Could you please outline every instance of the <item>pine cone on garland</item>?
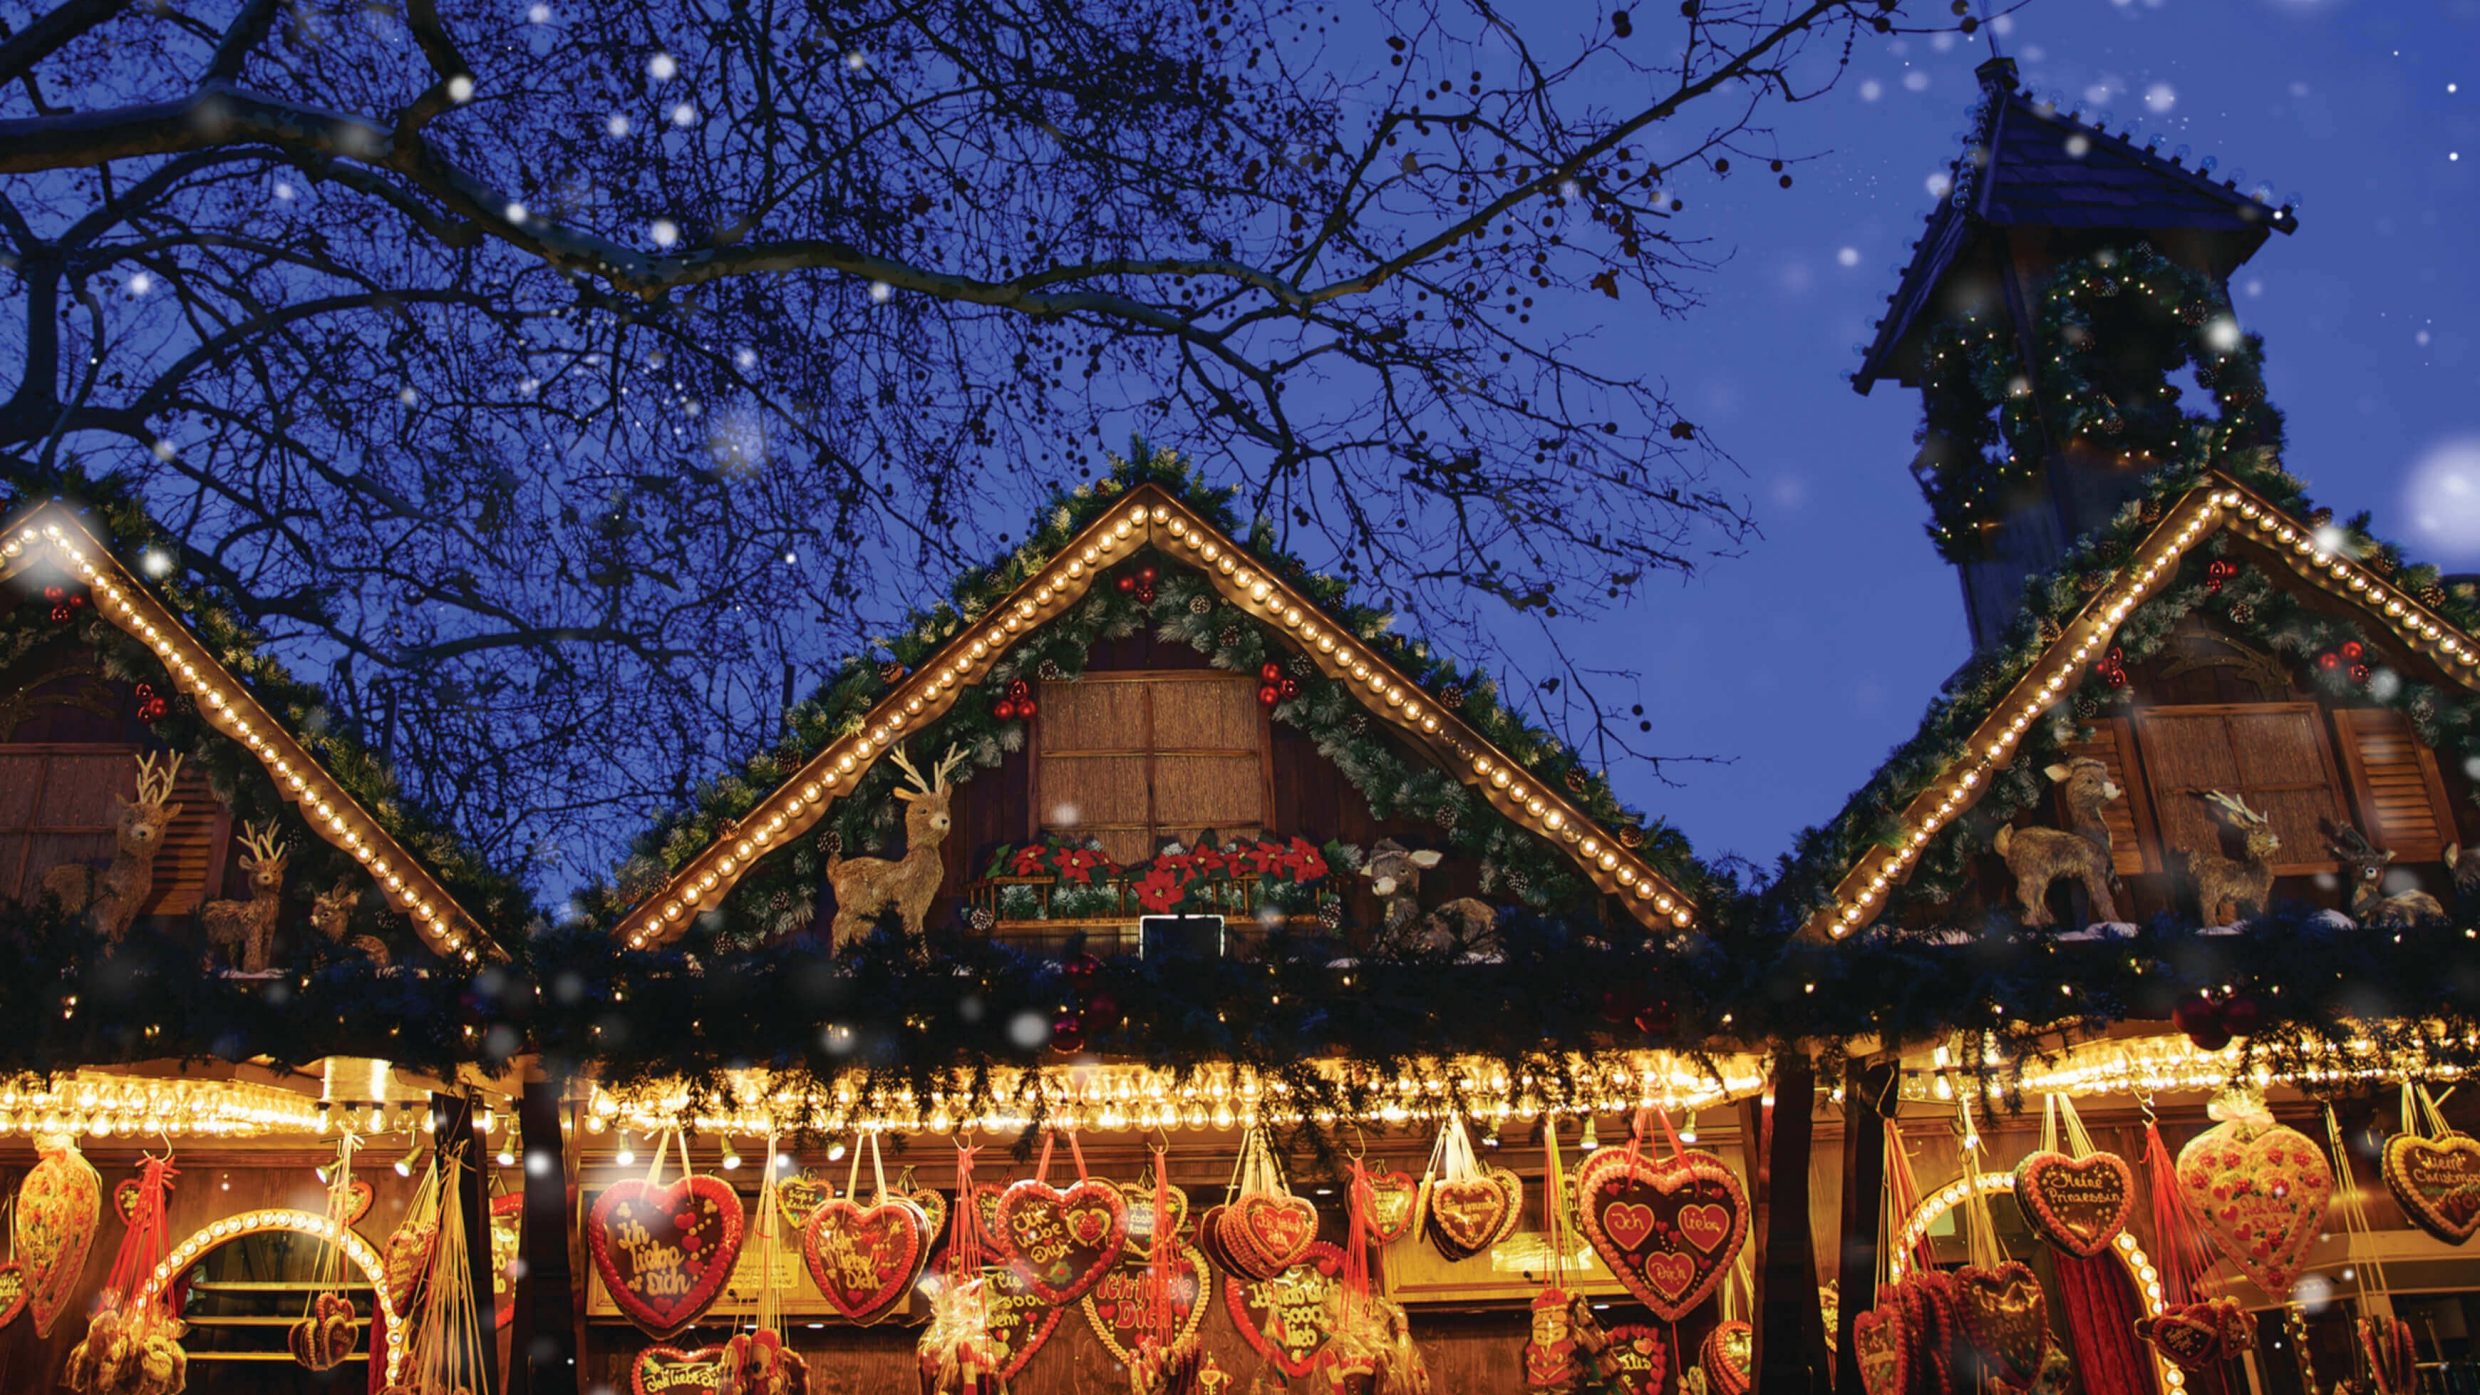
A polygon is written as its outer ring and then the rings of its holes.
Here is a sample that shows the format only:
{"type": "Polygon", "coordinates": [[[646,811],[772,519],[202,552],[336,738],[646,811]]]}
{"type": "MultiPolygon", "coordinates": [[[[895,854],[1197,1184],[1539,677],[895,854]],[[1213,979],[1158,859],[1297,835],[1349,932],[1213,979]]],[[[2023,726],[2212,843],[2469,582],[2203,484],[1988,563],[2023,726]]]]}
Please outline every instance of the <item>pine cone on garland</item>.
{"type": "Polygon", "coordinates": [[[1581,795],[1587,791],[1589,779],[1583,767],[1572,767],[1565,773],[1564,781],[1569,792],[1581,795]]]}
{"type": "Polygon", "coordinates": [[[1038,663],[1035,676],[1042,681],[1058,681],[1065,677],[1064,671],[1055,659],[1045,658],[1038,663]]]}
{"type": "Polygon", "coordinates": [[[1317,920],[1322,929],[1329,932],[1337,931],[1342,924],[1343,908],[1340,900],[1333,898],[1321,898],[1317,905],[1317,920]]]}
{"type": "Polygon", "coordinates": [[[2101,710],[2101,702],[2090,696],[2080,696],[2075,699],[2074,709],[2080,717],[2089,719],[2098,715],[2101,710]]]}
{"type": "Polygon", "coordinates": [[[1616,831],[1617,841],[1625,848],[1633,849],[1641,846],[1644,840],[1644,833],[1640,826],[1631,823],[1621,825],[1616,831]]]}
{"type": "Polygon", "coordinates": [[[2307,520],[2313,528],[2321,529],[2331,524],[2333,517],[2332,508],[2320,506],[2309,513],[2307,520]]]}
{"type": "Polygon", "coordinates": [[[1289,667],[1292,674],[1296,677],[1308,677],[1314,672],[1314,663],[1304,654],[1294,656],[1290,661],[1289,667]]]}
{"type": "Polygon", "coordinates": [[[1228,650],[1237,646],[1241,637],[1240,632],[1237,626],[1227,626],[1218,633],[1218,647],[1228,650]]]}
{"type": "Polygon", "coordinates": [[[988,906],[975,906],[969,911],[968,920],[971,927],[976,933],[988,934],[995,926],[995,916],[988,906]]]}
{"type": "Polygon", "coordinates": [[[2421,588],[2417,598],[2423,605],[2433,609],[2442,606],[2447,603],[2448,593],[2444,586],[2433,583],[2421,588]]]}
{"type": "Polygon", "coordinates": [[[1203,616],[1210,613],[1214,603],[1211,596],[1201,592],[1191,598],[1188,604],[1188,608],[1192,614],[1203,616]]]}
{"type": "Polygon", "coordinates": [[[2038,642],[2045,646],[2056,642],[2063,634],[2063,629],[2054,619],[2044,618],[2038,622],[2037,631],[2038,642]]]}
{"type": "Polygon", "coordinates": [[[882,683],[892,686],[905,677],[909,671],[907,667],[899,661],[890,660],[880,665],[879,673],[882,683]]]}
{"type": "Polygon", "coordinates": [[[1355,711],[1347,722],[1348,730],[1355,735],[1365,734],[1368,728],[1368,718],[1365,712],[1355,711]]]}
{"type": "Polygon", "coordinates": [[[1437,692],[1440,703],[1450,708],[1461,708],[1466,698],[1466,692],[1462,685],[1450,683],[1437,692]]]}
{"type": "Polygon", "coordinates": [[[2396,572],[2398,564],[2396,558],[2390,549],[2380,547],[2371,551],[2362,561],[2362,565],[2377,576],[2390,578],[2396,572]]]}
{"type": "Polygon", "coordinates": [[[2162,503],[2158,498],[2148,497],[2140,504],[2140,518],[2147,523],[2154,523],[2159,521],[2164,511],[2162,503]]]}
{"type": "Polygon", "coordinates": [[[2243,625],[2251,623],[2255,617],[2254,606],[2244,601],[2234,601],[2229,608],[2230,619],[2235,623],[2243,625]]]}
{"type": "Polygon", "coordinates": [[[2098,572],[2080,573],[2077,579],[2078,590],[2088,595],[2096,593],[2106,584],[2105,574],[2098,572]]]}

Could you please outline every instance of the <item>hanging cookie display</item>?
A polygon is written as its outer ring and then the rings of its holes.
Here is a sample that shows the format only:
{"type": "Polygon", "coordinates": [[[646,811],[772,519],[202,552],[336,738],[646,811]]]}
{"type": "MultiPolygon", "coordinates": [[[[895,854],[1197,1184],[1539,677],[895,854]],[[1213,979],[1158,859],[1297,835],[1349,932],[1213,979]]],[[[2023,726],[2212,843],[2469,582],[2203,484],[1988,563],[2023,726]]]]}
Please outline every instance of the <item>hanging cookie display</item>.
{"type": "Polygon", "coordinates": [[[1586,1239],[1621,1284],[1665,1322],[1678,1322],[1715,1291],[1747,1238],[1749,1216],[1746,1195],[1735,1172],[1709,1151],[1682,1150],[1658,1161],[1646,1155],[1637,1139],[1623,1146],[1606,1147],[1588,1156],[1578,1169],[1579,1221],[1586,1239]]]}
{"type": "Polygon", "coordinates": [[[741,1246],[745,1219],[737,1193],[726,1181],[692,1171],[685,1140],[677,1129],[658,1142],[648,1175],[615,1182],[598,1196],[585,1221],[587,1246],[595,1269],[619,1310],[650,1337],[665,1338],[690,1325],[712,1305],[728,1281],[741,1246]],[[668,1183],[660,1181],[668,1149],[677,1147],[681,1176],[668,1183]]]}
{"type": "Polygon", "coordinates": [[[2175,1167],[2182,1192],[2205,1236],[2268,1296],[2286,1301],[2322,1226],[2335,1184],[2329,1162],[2315,1143],[2299,1132],[2276,1122],[2259,1096],[2233,1090],[2212,1101],[2207,1113],[2218,1122],[2180,1148],[2175,1167]]]}

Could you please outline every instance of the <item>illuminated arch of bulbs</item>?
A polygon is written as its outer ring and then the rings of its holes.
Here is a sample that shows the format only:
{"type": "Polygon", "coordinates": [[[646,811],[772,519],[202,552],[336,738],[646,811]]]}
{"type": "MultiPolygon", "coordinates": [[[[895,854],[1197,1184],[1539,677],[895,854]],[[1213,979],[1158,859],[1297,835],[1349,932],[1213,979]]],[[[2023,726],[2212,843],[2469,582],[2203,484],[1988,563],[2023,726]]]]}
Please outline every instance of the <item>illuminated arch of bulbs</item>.
{"type": "Polygon", "coordinates": [[[137,1301],[140,1308],[154,1302],[172,1283],[211,1250],[248,1235],[291,1232],[339,1246],[358,1271],[371,1283],[373,1307],[385,1332],[384,1378],[387,1385],[396,1384],[406,1351],[407,1331],[391,1300],[381,1258],[377,1251],[353,1229],[338,1225],[325,1215],[294,1209],[267,1209],[247,1212],[212,1222],[179,1242],[143,1281],[137,1301]]]}
{"type": "Polygon", "coordinates": [[[1834,900],[1811,919],[1807,930],[1838,939],[1858,930],[1906,878],[1934,835],[1986,793],[1991,772],[2009,764],[2019,742],[2041,715],[2066,698],[2132,611],[2174,580],[2183,554],[2224,528],[2237,527],[2315,585],[2361,607],[2409,649],[2422,654],[2458,683],[2480,690],[2480,643],[2388,579],[2339,553],[2328,534],[2293,517],[2228,476],[2214,472],[2179,498],[2135,548],[2115,581],[2084,606],[1975,729],[1962,756],[1904,808],[1894,845],[1870,853],[1838,882],[1834,900]]]}
{"type": "Polygon", "coordinates": [[[1685,928],[1694,920],[1694,906],[1681,891],[1564,797],[1553,791],[1422,690],[1381,655],[1158,485],[1144,484],[1060,549],[1050,562],[888,692],[863,718],[861,730],[830,743],[716,841],[692,857],[616,927],[632,949],[663,943],[682,933],[697,913],[715,905],[754,861],[815,825],[833,799],[850,790],[880,755],[947,711],[1018,640],[1081,599],[1101,572],[1150,545],[1194,564],[1223,595],[1288,636],[1330,679],[1350,685],[1365,705],[1410,735],[1460,761],[1462,778],[1507,818],[1562,847],[1591,880],[1651,928],[1685,928]]]}
{"type": "Polygon", "coordinates": [[[128,572],[65,506],[45,503],[0,536],[0,580],[45,551],[88,587],[99,613],[154,652],[174,682],[215,729],[239,743],[260,761],[280,795],[297,804],[303,821],[319,836],[355,857],[433,951],[472,963],[501,953],[448,894],[232,675],[177,617],[128,572]]]}
{"type": "MultiPolygon", "coordinates": [[[[1889,1259],[1889,1278],[1900,1282],[1910,1267],[1910,1258],[1940,1219],[1972,1194],[2014,1193],[2015,1179],[2011,1172],[1985,1172],[1954,1180],[1927,1196],[1906,1220],[1894,1242],[1889,1259]]],[[[2166,1310],[2160,1273],[2131,1231],[2120,1231],[2110,1248],[2135,1284],[2147,1317],[2158,1317],[2166,1310]]],[[[2147,1348],[2160,1388],[2172,1395],[2182,1395],[2186,1374],[2148,1343],[2147,1348]]]]}

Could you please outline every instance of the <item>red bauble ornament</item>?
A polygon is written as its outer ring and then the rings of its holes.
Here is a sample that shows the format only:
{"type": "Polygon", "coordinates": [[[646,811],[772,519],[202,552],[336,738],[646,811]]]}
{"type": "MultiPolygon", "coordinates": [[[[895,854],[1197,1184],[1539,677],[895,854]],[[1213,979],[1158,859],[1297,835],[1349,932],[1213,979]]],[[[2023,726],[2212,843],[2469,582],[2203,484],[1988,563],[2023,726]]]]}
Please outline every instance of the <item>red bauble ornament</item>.
{"type": "Polygon", "coordinates": [[[2173,1011],[2174,1024],[2201,1050],[2218,1051],[2229,1044],[2231,1032],[2222,1007],[2200,996],[2181,1002],[2173,1011]]]}
{"type": "Polygon", "coordinates": [[[2229,1034],[2240,1036],[2250,1035],[2255,1031],[2261,1016],[2260,1004],[2251,996],[2240,994],[2229,998],[2220,1005],[2220,1022],[2229,1034]]]}
{"type": "Polygon", "coordinates": [[[2365,685],[2373,674],[2371,668],[2364,664],[2356,664],[2349,670],[2351,679],[2356,683],[2365,685]]]}
{"type": "Polygon", "coordinates": [[[1017,703],[1017,712],[1020,717],[1031,718],[1037,714],[1037,707],[1034,701],[1030,699],[1025,699],[1017,703]]]}
{"type": "Polygon", "coordinates": [[[2324,670],[2331,671],[2337,669],[2340,665],[2340,658],[2336,653],[2329,651],[2318,656],[2317,662],[2319,667],[2324,670]]]}
{"type": "Polygon", "coordinates": [[[49,619],[56,624],[62,624],[71,620],[72,612],[67,605],[54,605],[49,614],[49,619]]]}
{"type": "Polygon", "coordinates": [[[1271,707],[1280,700],[1281,694],[1278,688],[1272,685],[1261,686],[1258,692],[1258,699],[1262,706],[1271,707]]]}
{"type": "Polygon", "coordinates": [[[1097,976],[1103,967],[1103,961],[1097,956],[1090,953],[1080,953],[1063,961],[1060,967],[1061,976],[1080,983],[1097,976]]]}
{"type": "Polygon", "coordinates": [[[1014,719],[1017,714],[1017,706],[1012,699],[1003,698],[992,708],[994,717],[1003,721],[1014,719]]]}
{"type": "Polygon", "coordinates": [[[1296,680],[1286,677],[1277,686],[1280,697],[1286,699],[1298,696],[1300,689],[1296,680]]]}
{"type": "Polygon", "coordinates": [[[2364,652],[2362,644],[2357,640],[2347,641],[2341,645],[2339,650],[2341,657],[2347,660],[2358,660],[2364,652]]]}
{"type": "Polygon", "coordinates": [[[1116,584],[1118,590],[1124,593],[1132,593],[1136,587],[1136,579],[1127,575],[1118,578],[1116,584]]]}
{"type": "Polygon", "coordinates": [[[1267,684],[1278,684],[1284,676],[1281,666],[1277,662],[1269,661],[1262,664],[1259,671],[1261,681],[1267,684]]]}
{"type": "Polygon", "coordinates": [[[1084,1050],[1086,1043],[1086,1032],[1082,1012],[1070,1010],[1057,1014],[1051,1025],[1051,1048],[1062,1054],[1076,1054],[1084,1050]]]}

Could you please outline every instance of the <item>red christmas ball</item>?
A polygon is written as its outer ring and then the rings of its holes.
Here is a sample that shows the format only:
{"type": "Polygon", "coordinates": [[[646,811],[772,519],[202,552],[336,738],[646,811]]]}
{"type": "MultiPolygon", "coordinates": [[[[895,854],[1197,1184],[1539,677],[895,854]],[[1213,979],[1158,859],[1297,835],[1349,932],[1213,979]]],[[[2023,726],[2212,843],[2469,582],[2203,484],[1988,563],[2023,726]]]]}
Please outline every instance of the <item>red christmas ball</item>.
{"type": "Polygon", "coordinates": [[[1271,707],[1279,701],[1281,696],[1277,688],[1271,685],[1261,687],[1258,691],[1258,699],[1262,706],[1271,707]]]}
{"type": "Polygon", "coordinates": [[[993,708],[993,715],[1001,721],[1011,720],[1017,715],[1018,705],[1011,699],[1002,698],[993,708]]]}
{"type": "Polygon", "coordinates": [[[1150,565],[1142,568],[1138,574],[1140,581],[1144,583],[1151,583],[1157,579],[1157,570],[1150,565]]]}
{"type": "Polygon", "coordinates": [[[1028,698],[1017,702],[1017,711],[1019,716],[1028,719],[1036,715],[1037,705],[1032,699],[1028,698]]]}
{"type": "Polygon", "coordinates": [[[2222,1007],[2200,996],[2183,1001],[2173,1011],[2174,1024],[2201,1050],[2218,1051],[2228,1044],[2231,1034],[2222,1007]]]}
{"type": "Polygon", "coordinates": [[[2350,671],[2350,677],[2355,683],[2366,684],[2372,676],[2372,671],[2370,667],[2364,664],[2354,664],[2350,671]]]}
{"type": "Polygon", "coordinates": [[[2319,656],[2317,662],[2320,668],[2329,671],[2337,669],[2340,665],[2339,655],[2329,651],[2319,656]]]}
{"type": "Polygon", "coordinates": [[[1280,696],[1287,699],[1297,696],[1300,690],[1297,682],[1287,676],[1279,683],[1278,688],[1280,696]]]}
{"type": "Polygon", "coordinates": [[[57,584],[44,586],[43,595],[46,600],[55,604],[59,604],[65,599],[66,593],[65,588],[57,584]]]}
{"type": "Polygon", "coordinates": [[[1277,662],[1268,661],[1262,664],[1259,672],[1262,681],[1269,684],[1277,683],[1283,676],[1283,670],[1277,662]]]}
{"type": "Polygon", "coordinates": [[[1103,960],[1090,953],[1080,953],[1062,961],[1061,970],[1062,975],[1072,981],[1081,983],[1092,979],[1103,969],[1103,960]]]}
{"type": "Polygon", "coordinates": [[[2261,1006],[2253,997],[2242,994],[2233,996],[2221,1006],[2221,1023],[2231,1035],[2252,1035],[2261,1019],[2261,1006]]]}
{"type": "Polygon", "coordinates": [[[1133,577],[1122,576],[1117,581],[1117,589],[1124,593],[1135,591],[1136,582],[1133,577]]]}
{"type": "Polygon", "coordinates": [[[1070,1011],[1058,1014],[1051,1025],[1051,1048],[1063,1054],[1075,1054],[1082,1051],[1086,1044],[1086,1031],[1081,1013],[1070,1011]]]}
{"type": "Polygon", "coordinates": [[[2343,658],[2353,660],[2360,658],[2363,652],[2363,646],[2358,640],[2347,641],[2340,646],[2340,653],[2343,658]]]}

